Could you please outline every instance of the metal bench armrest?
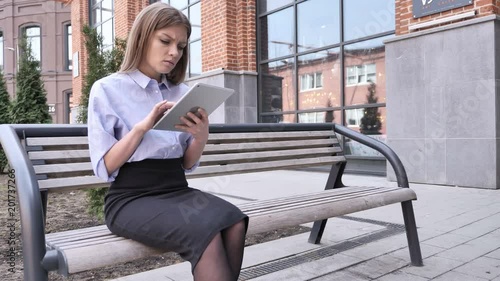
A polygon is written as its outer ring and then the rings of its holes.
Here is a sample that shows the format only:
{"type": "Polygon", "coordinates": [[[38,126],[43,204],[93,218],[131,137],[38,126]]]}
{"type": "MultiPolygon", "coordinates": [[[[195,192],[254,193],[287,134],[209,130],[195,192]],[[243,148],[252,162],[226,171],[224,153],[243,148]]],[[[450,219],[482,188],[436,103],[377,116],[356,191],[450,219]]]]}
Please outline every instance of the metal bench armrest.
{"type": "Polygon", "coordinates": [[[397,155],[389,146],[384,143],[367,136],[358,132],[337,124],[335,124],[334,130],[338,133],[351,139],[367,146],[376,150],[385,156],[388,161],[389,161],[395,172],[397,181],[399,187],[409,187],[407,175],[404,167],[400,159],[397,155]]]}
{"type": "MultiPolygon", "coordinates": [[[[41,197],[35,173],[27,154],[23,147],[19,138],[13,127],[9,125],[0,125],[0,142],[9,162],[10,167],[14,170],[16,175],[15,181],[21,219],[21,224],[23,248],[24,269],[36,269],[43,270],[40,265],[46,251],[45,247],[44,224],[41,197]]],[[[41,272],[36,272],[32,270],[25,270],[25,280],[40,280],[41,272]]]]}

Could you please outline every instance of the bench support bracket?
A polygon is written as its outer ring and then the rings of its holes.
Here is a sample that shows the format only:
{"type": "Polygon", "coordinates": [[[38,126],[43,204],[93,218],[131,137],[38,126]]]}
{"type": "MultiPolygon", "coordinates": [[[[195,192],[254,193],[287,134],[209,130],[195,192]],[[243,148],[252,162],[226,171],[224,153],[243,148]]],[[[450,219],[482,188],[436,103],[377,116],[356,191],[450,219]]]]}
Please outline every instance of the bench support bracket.
{"type": "MultiPolygon", "coordinates": [[[[345,162],[341,163],[332,165],[326,185],[325,190],[344,187],[344,186],[341,180],[341,176],[345,168],[345,162]]],[[[327,223],[327,219],[323,220],[314,222],[314,224],[309,237],[308,242],[314,244],[320,244],[322,236],[327,223]]]]}

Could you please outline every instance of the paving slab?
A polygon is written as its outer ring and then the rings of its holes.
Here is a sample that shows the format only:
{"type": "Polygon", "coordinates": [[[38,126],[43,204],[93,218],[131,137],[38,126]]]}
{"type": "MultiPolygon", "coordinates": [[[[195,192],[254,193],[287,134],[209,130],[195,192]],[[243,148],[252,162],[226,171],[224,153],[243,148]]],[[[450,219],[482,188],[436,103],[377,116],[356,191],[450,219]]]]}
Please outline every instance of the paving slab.
{"type": "Polygon", "coordinates": [[[498,259],[500,259],[500,249],[496,249],[498,250],[495,250],[485,255],[487,257],[498,259]]]}
{"type": "Polygon", "coordinates": [[[473,240],[473,238],[466,236],[450,233],[446,233],[430,239],[428,239],[423,241],[421,244],[434,246],[446,249],[449,249],[473,240]]]}
{"type": "Polygon", "coordinates": [[[387,274],[398,269],[408,265],[408,260],[401,259],[388,255],[384,255],[369,260],[365,262],[355,265],[349,268],[349,271],[357,273],[360,275],[364,275],[370,278],[375,279],[387,274]]]}
{"type": "Polygon", "coordinates": [[[408,266],[400,270],[403,272],[419,276],[427,278],[434,278],[466,263],[465,262],[439,257],[433,256],[423,260],[424,266],[418,267],[408,266]]]}
{"type": "Polygon", "coordinates": [[[465,274],[471,275],[477,277],[488,279],[488,280],[496,277],[500,275],[500,260],[486,257],[480,257],[468,263],[454,269],[453,271],[459,272],[465,274]]]}
{"type": "Polygon", "coordinates": [[[453,271],[444,274],[434,279],[431,280],[436,281],[486,281],[490,279],[485,279],[465,274],[453,271]]]}
{"type": "Polygon", "coordinates": [[[425,281],[430,280],[430,279],[411,274],[397,270],[381,277],[376,279],[378,281],[425,281]]]}
{"type": "MultiPolygon", "coordinates": [[[[421,250],[422,258],[426,259],[425,258],[436,255],[436,254],[446,250],[446,249],[430,245],[427,245],[423,243],[421,243],[421,250]]],[[[407,247],[388,253],[388,255],[404,260],[408,261],[409,253],[409,251],[408,247],[407,247]]]]}

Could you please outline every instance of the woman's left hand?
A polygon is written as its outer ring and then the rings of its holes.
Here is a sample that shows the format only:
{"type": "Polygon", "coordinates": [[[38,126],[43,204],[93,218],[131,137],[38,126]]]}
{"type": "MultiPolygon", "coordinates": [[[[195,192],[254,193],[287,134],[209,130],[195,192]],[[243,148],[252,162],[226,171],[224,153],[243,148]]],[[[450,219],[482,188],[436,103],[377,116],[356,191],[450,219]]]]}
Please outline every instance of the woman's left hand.
{"type": "Polygon", "coordinates": [[[191,113],[193,112],[189,112],[185,115],[189,118],[184,117],[184,116],[180,118],[183,123],[175,126],[175,127],[191,134],[195,140],[205,143],[208,139],[209,131],[209,126],[208,116],[206,112],[203,108],[198,108],[197,114],[191,113]]]}

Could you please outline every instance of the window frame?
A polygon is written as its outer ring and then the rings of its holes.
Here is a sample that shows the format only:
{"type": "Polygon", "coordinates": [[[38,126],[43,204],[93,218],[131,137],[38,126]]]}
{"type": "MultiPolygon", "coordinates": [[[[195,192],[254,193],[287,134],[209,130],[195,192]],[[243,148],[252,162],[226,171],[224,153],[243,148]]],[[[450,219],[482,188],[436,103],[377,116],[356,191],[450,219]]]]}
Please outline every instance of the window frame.
{"type": "MultiPolygon", "coordinates": [[[[300,87],[300,88],[299,92],[303,92],[321,89],[323,88],[323,73],[321,72],[314,72],[312,73],[307,73],[299,75],[300,87]],[[309,80],[307,82],[313,81],[312,82],[312,87],[306,87],[305,87],[303,81],[302,83],[304,77],[305,78],[309,80]],[[318,80],[318,76],[320,77],[318,80]]],[[[305,85],[309,86],[309,82],[305,85]]]]}
{"type": "Polygon", "coordinates": [[[63,22],[64,36],[64,64],[64,71],[72,71],[73,67],[72,60],[72,50],[70,50],[70,43],[72,48],[72,27],[71,22],[65,22],[64,24],[63,22]],[[67,28],[71,28],[71,33],[70,35],[68,31],[69,29],[67,28]],[[70,36],[71,34],[71,39],[69,38],[70,36]]]}
{"type": "Polygon", "coordinates": [[[5,68],[5,49],[4,45],[5,39],[3,30],[0,29],[0,63],[1,61],[0,67],[0,71],[2,71],[3,72],[5,68]]]}
{"type": "MultiPolygon", "coordinates": [[[[32,22],[33,23],[26,23],[22,25],[19,26],[19,33],[21,38],[25,36],[26,34],[27,41],[31,40],[28,38],[39,37],[40,46],[39,51],[40,59],[39,57],[38,64],[38,68],[41,69],[43,64],[42,62],[43,60],[43,50],[42,33],[42,29],[41,24],[32,22]],[[38,28],[39,30],[39,35],[37,36],[30,36],[28,37],[26,33],[28,28],[38,28]]],[[[20,53],[19,47],[17,47],[17,54],[18,58],[21,54],[20,53]]],[[[33,54],[33,48],[31,45],[31,50],[33,54]]],[[[34,55],[33,57],[35,60],[37,59],[34,55]]],[[[19,44],[19,39],[18,42],[19,44]]]]}
{"type": "MultiPolygon", "coordinates": [[[[203,64],[204,63],[200,62],[201,66],[201,72],[200,74],[192,75],[192,70],[191,72],[192,66],[191,60],[192,54],[192,45],[197,43],[199,42],[201,46],[201,51],[203,47],[202,37],[200,34],[200,38],[193,40],[190,38],[188,43],[189,47],[189,52],[188,57],[189,55],[187,70],[186,68],[186,73],[188,78],[196,77],[202,74],[203,72],[203,64]]],[[[201,13],[201,0],[189,0],[187,6],[183,7],[180,11],[186,15],[190,21],[191,23],[190,14],[190,8],[195,5],[200,4],[200,15],[201,13]]],[[[152,4],[157,2],[161,2],[166,3],[170,5],[170,0],[150,0],[149,3],[152,4]]],[[[202,52],[199,57],[202,58],[202,52]]],[[[202,28],[200,25],[200,29],[202,28]]]]}
{"type": "Polygon", "coordinates": [[[351,86],[364,85],[368,84],[371,82],[376,83],[376,63],[370,63],[366,64],[346,66],[346,85],[347,87],[351,86]],[[368,72],[368,68],[373,65],[374,67],[374,72],[368,72]],[[354,75],[349,75],[349,71],[351,70],[354,69],[355,71],[354,75]],[[368,75],[373,75],[374,79],[368,79],[368,75]],[[355,78],[354,82],[350,81],[351,76],[355,78]],[[364,81],[360,81],[360,77],[364,77],[364,81]]]}
{"type": "Polygon", "coordinates": [[[111,0],[112,8],[112,16],[104,21],[102,19],[102,2],[107,0],[88,0],[89,23],[92,28],[97,30],[98,34],[100,34],[103,38],[103,42],[102,50],[107,50],[114,47],[115,42],[115,5],[114,0],[111,0]],[[102,29],[103,24],[107,23],[111,21],[112,29],[111,40],[111,44],[105,45],[103,33],[103,27],[102,29]],[[100,21],[94,23],[93,11],[98,8],[100,8],[100,21]],[[95,1],[95,3],[91,2],[95,1]]]}

